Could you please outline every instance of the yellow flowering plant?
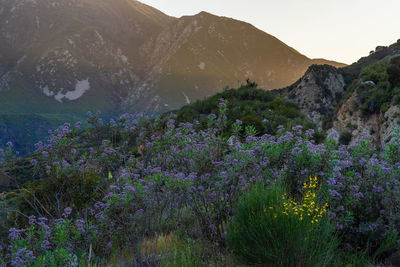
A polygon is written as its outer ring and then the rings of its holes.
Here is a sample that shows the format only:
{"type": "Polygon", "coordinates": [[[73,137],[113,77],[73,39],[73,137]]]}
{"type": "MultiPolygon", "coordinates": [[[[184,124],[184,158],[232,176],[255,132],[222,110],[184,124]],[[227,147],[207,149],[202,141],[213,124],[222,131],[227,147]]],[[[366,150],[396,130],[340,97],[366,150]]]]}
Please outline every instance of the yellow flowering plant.
{"type": "Polygon", "coordinates": [[[293,215],[297,217],[299,221],[308,220],[313,224],[318,223],[323,216],[327,210],[328,204],[327,202],[321,206],[317,203],[318,179],[317,177],[310,177],[308,182],[303,183],[304,195],[301,204],[288,197],[286,193],[282,195],[284,210],[282,213],[288,216],[293,215]]]}
{"type": "Polygon", "coordinates": [[[319,202],[318,198],[319,184],[318,179],[314,177],[305,182],[303,186],[303,197],[297,201],[285,193],[284,186],[280,183],[267,187],[261,184],[255,186],[241,198],[236,208],[231,222],[228,228],[227,242],[240,259],[247,263],[264,264],[272,266],[327,266],[333,261],[338,240],[334,235],[334,226],[325,217],[327,210],[328,204],[319,202]]]}

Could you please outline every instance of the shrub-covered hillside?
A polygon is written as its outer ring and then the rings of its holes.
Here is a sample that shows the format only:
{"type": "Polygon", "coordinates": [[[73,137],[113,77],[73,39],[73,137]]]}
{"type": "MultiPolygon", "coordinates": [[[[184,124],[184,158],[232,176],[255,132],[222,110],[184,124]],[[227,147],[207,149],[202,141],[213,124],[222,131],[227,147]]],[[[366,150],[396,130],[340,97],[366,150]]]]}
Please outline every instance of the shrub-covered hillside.
{"type": "Polygon", "coordinates": [[[348,86],[347,95],[350,96],[353,92],[357,92],[357,100],[360,104],[360,108],[365,116],[375,113],[386,112],[391,105],[400,105],[400,55],[396,56],[389,56],[379,61],[369,64],[362,68],[358,79],[352,81],[352,83],[348,86]]]}
{"type": "Polygon", "coordinates": [[[302,112],[317,125],[318,129],[322,129],[328,132],[334,130],[340,133],[343,143],[355,144],[358,140],[368,138],[376,147],[382,147],[393,142],[397,142],[396,133],[400,128],[400,85],[399,81],[400,73],[400,41],[387,47],[378,47],[367,56],[362,58],[357,62],[349,66],[338,69],[331,66],[311,66],[303,77],[289,87],[273,91],[278,95],[294,102],[300,107],[302,112]]]}
{"type": "Polygon", "coordinates": [[[2,151],[4,176],[12,178],[13,187],[0,193],[0,264],[14,266],[101,266],[105,265],[140,266],[245,266],[257,264],[271,266],[367,266],[374,264],[394,262],[399,245],[400,205],[400,144],[393,144],[380,151],[374,150],[366,140],[351,146],[338,145],[332,135],[319,144],[313,140],[314,130],[299,125],[288,129],[279,125],[273,134],[258,134],[253,127],[245,127],[240,120],[229,121],[230,103],[218,98],[218,104],[209,106],[216,114],[207,116],[207,127],[200,127],[198,122],[179,122],[179,114],[152,120],[127,115],[105,124],[97,115],[89,114],[88,122],[91,126],[82,130],[79,123],[72,126],[67,123],[58,128],[48,141],[36,143],[37,150],[26,158],[15,158],[13,144],[9,142],[6,150],[2,151]]]}
{"type": "Polygon", "coordinates": [[[208,128],[209,114],[218,114],[218,107],[221,99],[225,99],[227,107],[226,115],[227,122],[225,130],[228,137],[232,132],[236,120],[240,120],[243,124],[244,128],[247,126],[253,126],[259,136],[263,134],[276,134],[279,126],[284,126],[286,130],[297,125],[301,125],[308,129],[315,127],[306,116],[302,113],[297,105],[287,100],[277,97],[269,91],[258,89],[256,83],[247,80],[247,84],[237,89],[226,90],[213,96],[201,101],[199,100],[192,104],[184,106],[179,110],[174,112],[177,116],[177,121],[182,122],[190,122],[199,121],[199,127],[203,129],[208,128]]]}
{"type": "Polygon", "coordinates": [[[343,74],[347,85],[347,93],[343,102],[355,92],[357,93],[357,101],[356,105],[362,110],[363,115],[367,116],[375,113],[386,112],[391,105],[400,105],[400,41],[387,47],[379,46],[376,50],[371,52],[369,56],[362,58],[357,62],[342,69],[343,74]]]}

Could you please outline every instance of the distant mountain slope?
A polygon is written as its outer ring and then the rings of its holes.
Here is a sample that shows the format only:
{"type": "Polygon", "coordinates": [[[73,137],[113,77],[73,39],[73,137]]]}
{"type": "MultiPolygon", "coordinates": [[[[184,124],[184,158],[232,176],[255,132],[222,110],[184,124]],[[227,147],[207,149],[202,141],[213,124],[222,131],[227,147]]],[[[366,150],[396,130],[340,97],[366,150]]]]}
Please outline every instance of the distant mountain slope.
{"type": "Polygon", "coordinates": [[[334,61],[323,59],[317,58],[312,60],[313,64],[318,65],[329,65],[334,66],[338,68],[342,68],[347,66],[347,64],[342,63],[334,61]]]}
{"type": "MultiPolygon", "coordinates": [[[[0,91],[10,91],[7,96],[18,95],[13,106],[17,112],[21,107],[20,103],[31,102],[33,112],[37,112],[36,107],[45,98],[49,98],[49,112],[67,109],[74,110],[78,109],[87,110],[94,107],[109,110],[115,109],[128,94],[139,99],[144,92],[137,89],[140,85],[147,71],[147,56],[141,52],[141,46],[155,36],[169,23],[174,19],[152,8],[135,1],[123,0],[107,0],[103,1],[91,0],[54,1],[50,0],[0,0],[0,56],[1,60],[0,73],[0,91]],[[129,91],[135,91],[134,95],[129,91]]],[[[0,99],[6,99],[0,92],[0,99]]]]}
{"type": "MultiPolygon", "coordinates": [[[[162,31],[155,41],[151,43],[147,49],[152,52],[153,72],[149,77],[148,85],[153,93],[152,100],[157,104],[162,104],[157,109],[166,109],[175,108],[213,94],[225,88],[237,87],[247,78],[256,81],[260,87],[267,90],[286,86],[296,81],[306,70],[311,64],[328,62],[323,60],[311,60],[272,36],[247,23],[224,17],[215,16],[206,12],[202,12],[194,16],[187,16],[175,21],[162,31]]],[[[330,62],[336,66],[341,67],[345,64],[330,62]]]]}
{"type": "Polygon", "coordinates": [[[26,113],[43,112],[41,103],[46,103],[48,112],[71,111],[77,112],[97,108],[107,111],[125,110],[154,112],[174,108],[215,93],[225,87],[235,87],[247,78],[254,80],[264,89],[271,89],[288,85],[298,79],[315,60],[307,58],[278,40],[247,23],[202,12],[197,15],[178,18],[170,17],[153,8],[133,0],[0,0],[0,104],[6,105],[5,100],[9,103],[6,112],[19,112],[22,108],[26,113]]]}

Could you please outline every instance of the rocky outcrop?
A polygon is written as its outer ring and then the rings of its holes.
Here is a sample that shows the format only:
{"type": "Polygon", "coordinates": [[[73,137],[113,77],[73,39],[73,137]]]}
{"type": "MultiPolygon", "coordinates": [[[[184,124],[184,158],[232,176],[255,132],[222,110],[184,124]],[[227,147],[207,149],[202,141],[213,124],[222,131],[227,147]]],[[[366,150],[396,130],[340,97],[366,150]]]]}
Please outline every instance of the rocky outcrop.
{"type": "Polygon", "coordinates": [[[353,93],[351,97],[341,105],[336,115],[333,125],[333,129],[341,133],[349,132],[352,136],[351,142],[349,144],[351,145],[361,139],[365,138],[372,141],[373,144],[378,145],[380,144],[380,138],[378,133],[380,132],[380,122],[381,118],[378,114],[374,114],[367,117],[363,116],[361,111],[357,109],[356,104],[357,98],[357,94],[353,93]]]}
{"type": "MultiPolygon", "coordinates": [[[[346,93],[347,89],[344,78],[345,74],[343,70],[328,65],[320,66],[315,65],[310,67],[302,78],[292,85],[284,89],[275,91],[279,96],[284,97],[298,104],[302,110],[319,128],[330,132],[334,130],[341,134],[350,133],[352,137],[349,144],[351,145],[362,139],[368,139],[377,147],[382,147],[393,142],[399,142],[400,126],[400,106],[392,105],[384,112],[379,112],[366,115],[359,109],[360,101],[356,91],[345,98],[341,97],[346,93]]],[[[361,79],[356,81],[362,83],[361,79]]],[[[370,85],[375,87],[375,84],[370,85]]]]}
{"type": "Polygon", "coordinates": [[[307,71],[303,77],[299,79],[296,83],[284,89],[278,91],[279,95],[297,103],[304,113],[321,129],[322,127],[323,117],[333,117],[336,106],[340,100],[345,89],[345,84],[343,76],[340,70],[332,66],[326,65],[312,65],[307,71]]]}
{"type": "Polygon", "coordinates": [[[392,106],[384,113],[381,129],[379,133],[380,135],[381,144],[382,146],[389,143],[400,142],[400,106],[392,106]]]}
{"type": "Polygon", "coordinates": [[[373,114],[366,116],[357,108],[357,94],[355,91],[350,98],[341,105],[337,113],[337,116],[333,128],[340,133],[347,132],[352,133],[352,138],[350,145],[355,143],[359,140],[364,139],[369,139],[376,147],[383,147],[388,144],[395,142],[399,142],[400,118],[400,106],[393,105],[384,113],[373,114]]]}

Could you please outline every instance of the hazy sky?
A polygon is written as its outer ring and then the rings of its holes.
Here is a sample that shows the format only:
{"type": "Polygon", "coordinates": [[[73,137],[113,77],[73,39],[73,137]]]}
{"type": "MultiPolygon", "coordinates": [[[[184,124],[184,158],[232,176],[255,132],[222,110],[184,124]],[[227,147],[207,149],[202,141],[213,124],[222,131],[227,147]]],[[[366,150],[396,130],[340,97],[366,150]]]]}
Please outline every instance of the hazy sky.
{"type": "Polygon", "coordinates": [[[159,9],[169,15],[177,17],[196,14],[203,10],[217,15],[229,17],[248,22],[260,29],[276,37],[288,45],[293,47],[301,53],[311,58],[322,58],[334,60],[346,63],[351,63],[366,55],[378,45],[388,45],[400,39],[400,0],[194,0],[142,0],[140,1],[159,9]]]}

